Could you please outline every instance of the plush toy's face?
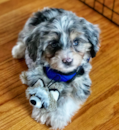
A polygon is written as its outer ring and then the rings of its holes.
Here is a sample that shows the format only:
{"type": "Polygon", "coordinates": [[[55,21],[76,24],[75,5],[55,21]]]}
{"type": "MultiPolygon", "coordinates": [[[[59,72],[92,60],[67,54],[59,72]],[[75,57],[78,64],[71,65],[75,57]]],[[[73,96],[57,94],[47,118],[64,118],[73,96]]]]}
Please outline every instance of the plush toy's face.
{"type": "Polygon", "coordinates": [[[39,59],[44,61],[44,63],[48,65],[53,69],[66,73],[71,72],[76,69],[76,68],[82,64],[85,56],[88,55],[88,59],[89,57],[93,57],[95,56],[97,51],[98,51],[98,36],[99,34],[97,26],[94,25],[86,21],[85,19],[77,17],[77,16],[70,12],[66,12],[63,14],[59,15],[54,18],[52,18],[43,22],[35,28],[31,36],[29,37],[28,42],[28,48],[30,51],[29,55],[30,53],[31,58],[35,60],[39,59]]]}

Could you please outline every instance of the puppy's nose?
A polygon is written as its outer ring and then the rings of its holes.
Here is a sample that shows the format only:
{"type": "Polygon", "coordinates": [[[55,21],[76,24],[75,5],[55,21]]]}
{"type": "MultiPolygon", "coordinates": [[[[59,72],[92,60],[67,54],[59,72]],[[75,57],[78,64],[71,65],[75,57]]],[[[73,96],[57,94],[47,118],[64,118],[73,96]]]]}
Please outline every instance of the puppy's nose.
{"type": "Polygon", "coordinates": [[[34,100],[30,100],[30,101],[32,105],[36,105],[36,101],[34,100]]]}
{"type": "Polygon", "coordinates": [[[67,65],[70,65],[72,63],[73,59],[69,58],[65,58],[61,60],[63,61],[62,62],[67,65]]]}

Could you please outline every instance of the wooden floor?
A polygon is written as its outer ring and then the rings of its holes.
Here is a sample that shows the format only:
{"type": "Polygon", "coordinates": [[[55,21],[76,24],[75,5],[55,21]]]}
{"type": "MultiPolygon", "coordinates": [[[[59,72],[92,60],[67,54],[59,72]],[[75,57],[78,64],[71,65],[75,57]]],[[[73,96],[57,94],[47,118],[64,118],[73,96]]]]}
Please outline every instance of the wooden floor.
{"type": "Polygon", "coordinates": [[[119,130],[119,28],[108,20],[85,5],[77,0],[0,0],[0,130],[48,130],[49,128],[36,122],[30,117],[32,109],[25,97],[25,92],[26,86],[22,84],[19,78],[19,74],[24,70],[28,70],[24,60],[16,60],[12,58],[11,53],[11,48],[15,45],[19,31],[21,30],[25,22],[32,12],[36,11],[45,7],[50,7],[65,8],[63,9],[74,11],[77,15],[85,18],[89,21],[95,24],[98,24],[101,30],[101,34],[100,38],[101,46],[96,58],[95,57],[92,61],[93,68],[90,74],[93,83],[91,88],[92,92],[91,96],[89,97],[87,101],[73,118],[71,123],[64,130],[119,130]]]}

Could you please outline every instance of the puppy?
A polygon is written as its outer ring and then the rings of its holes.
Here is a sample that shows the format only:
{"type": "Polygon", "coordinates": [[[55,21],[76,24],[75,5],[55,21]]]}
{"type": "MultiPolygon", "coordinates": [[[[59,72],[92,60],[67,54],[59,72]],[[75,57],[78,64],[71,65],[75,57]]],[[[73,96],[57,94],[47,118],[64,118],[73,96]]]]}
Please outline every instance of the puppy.
{"type": "MultiPolygon", "coordinates": [[[[31,86],[32,83],[37,81],[40,78],[42,82],[47,84],[50,80],[54,80],[60,88],[63,84],[64,88],[60,93],[57,103],[57,110],[50,112],[44,114],[40,113],[40,109],[34,106],[33,108],[32,117],[43,124],[45,123],[50,126],[54,129],[62,129],[70,122],[71,118],[86,100],[90,94],[91,81],[89,77],[89,73],[91,68],[89,61],[91,58],[95,57],[97,52],[99,49],[98,45],[99,41],[99,30],[97,26],[92,24],[81,17],[76,16],[75,14],[69,11],[66,11],[62,9],[50,8],[46,8],[41,11],[34,13],[28,20],[19,35],[17,45],[14,46],[12,50],[12,54],[14,58],[21,58],[25,57],[26,63],[31,71],[30,72],[28,75],[29,79],[31,80],[29,84],[31,86]],[[56,79],[52,77],[52,73],[49,73],[49,70],[54,71],[59,75],[60,75],[60,79],[56,79]],[[40,67],[41,69],[40,75],[38,74],[37,67],[40,67]],[[44,67],[47,71],[42,71],[44,67]],[[62,74],[66,80],[62,79],[62,74]],[[32,70],[37,70],[33,72],[32,70]]],[[[44,103],[49,102],[47,97],[42,91],[42,96],[40,96],[40,89],[36,90],[36,89],[30,87],[32,91],[27,91],[27,95],[31,95],[33,90],[34,94],[39,92],[40,98],[45,98],[44,103]]],[[[22,78],[23,83],[25,83],[25,78],[22,78]]],[[[53,85],[55,86],[55,82],[53,85]]]]}

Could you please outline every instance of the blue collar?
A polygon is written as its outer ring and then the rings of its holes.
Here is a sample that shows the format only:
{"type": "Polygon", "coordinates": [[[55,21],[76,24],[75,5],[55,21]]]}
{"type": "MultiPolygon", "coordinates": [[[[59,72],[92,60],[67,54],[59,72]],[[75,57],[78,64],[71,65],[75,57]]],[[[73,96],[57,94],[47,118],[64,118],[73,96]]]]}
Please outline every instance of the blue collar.
{"type": "Polygon", "coordinates": [[[45,67],[43,68],[45,73],[49,79],[51,79],[55,81],[56,82],[67,82],[68,83],[75,79],[76,76],[79,75],[83,75],[84,74],[84,70],[82,66],[79,66],[77,69],[70,73],[66,73],[66,74],[56,70],[54,70],[47,66],[48,67],[45,67]]]}
{"type": "MultiPolygon", "coordinates": [[[[78,75],[83,75],[84,74],[84,70],[82,66],[79,66],[77,69],[70,73],[66,73],[66,74],[56,70],[52,69],[48,66],[43,68],[45,73],[49,79],[51,79],[57,82],[70,82],[74,79],[76,79],[74,78],[78,75]]],[[[87,60],[89,63],[90,58],[87,60]]]]}
{"type": "Polygon", "coordinates": [[[76,70],[71,73],[65,74],[56,70],[54,70],[49,67],[44,67],[44,71],[49,79],[56,80],[54,81],[61,82],[66,82],[70,80],[77,74],[76,71],[76,70]]]}

